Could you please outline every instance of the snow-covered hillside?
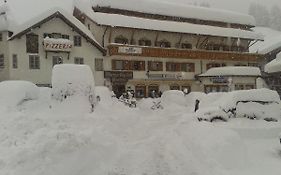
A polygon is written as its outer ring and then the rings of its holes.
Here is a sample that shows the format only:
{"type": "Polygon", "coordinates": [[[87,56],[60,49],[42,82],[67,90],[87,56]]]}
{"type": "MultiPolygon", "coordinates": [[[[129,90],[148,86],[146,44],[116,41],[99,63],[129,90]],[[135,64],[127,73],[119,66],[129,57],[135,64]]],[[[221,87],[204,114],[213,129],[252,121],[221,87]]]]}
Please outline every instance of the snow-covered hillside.
{"type": "MultiPolygon", "coordinates": [[[[166,94],[161,100],[165,101],[165,109],[152,110],[145,103],[150,104],[150,99],[144,100],[141,108],[130,108],[111,98],[111,94],[106,89],[99,87],[96,93],[101,97],[101,101],[93,113],[81,112],[82,105],[78,102],[71,107],[57,103],[56,108],[50,108],[51,97],[51,88],[40,88],[37,98],[27,98],[23,103],[13,106],[8,106],[1,102],[0,117],[0,174],[8,175],[59,175],[63,174],[74,175],[158,175],[197,175],[201,174],[208,175],[247,175],[251,174],[260,175],[268,174],[273,175],[279,175],[281,171],[280,163],[281,159],[280,153],[281,149],[278,139],[278,134],[281,130],[281,122],[267,122],[263,120],[252,120],[241,118],[232,119],[225,123],[198,122],[193,113],[194,103],[193,99],[198,97],[205,98],[202,94],[197,93],[186,97],[185,105],[172,100],[168,106],[169,100],[174,94],[166,94]]],[[[16,94],[13,99],[19,99],[26,98],[16,94]]],[[[177,92],[177,97],[182,99],[182,95],[177,92]]]]}

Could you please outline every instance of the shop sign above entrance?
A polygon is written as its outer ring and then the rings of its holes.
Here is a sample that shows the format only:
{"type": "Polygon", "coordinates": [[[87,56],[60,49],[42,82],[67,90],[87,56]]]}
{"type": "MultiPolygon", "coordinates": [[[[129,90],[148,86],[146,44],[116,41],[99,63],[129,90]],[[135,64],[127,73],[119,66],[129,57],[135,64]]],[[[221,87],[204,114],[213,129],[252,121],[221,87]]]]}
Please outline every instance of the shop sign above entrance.
{"type": "Polygon", "coordinates": [[[135,54],[142,54],[142,48],[134,47],[119,47],[118,49],[118,53],[135,54]]]}

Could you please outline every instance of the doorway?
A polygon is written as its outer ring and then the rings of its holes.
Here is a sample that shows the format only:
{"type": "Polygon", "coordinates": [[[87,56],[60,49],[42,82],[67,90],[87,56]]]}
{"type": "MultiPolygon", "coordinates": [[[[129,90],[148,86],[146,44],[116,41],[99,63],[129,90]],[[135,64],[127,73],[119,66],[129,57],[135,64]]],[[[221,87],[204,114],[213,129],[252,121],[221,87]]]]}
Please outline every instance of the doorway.
{"type": "Polygon", "coordinates": [[[114,85],[113,84],[112,89],[118,99],[125,91],[125,85],[114,85]]]}

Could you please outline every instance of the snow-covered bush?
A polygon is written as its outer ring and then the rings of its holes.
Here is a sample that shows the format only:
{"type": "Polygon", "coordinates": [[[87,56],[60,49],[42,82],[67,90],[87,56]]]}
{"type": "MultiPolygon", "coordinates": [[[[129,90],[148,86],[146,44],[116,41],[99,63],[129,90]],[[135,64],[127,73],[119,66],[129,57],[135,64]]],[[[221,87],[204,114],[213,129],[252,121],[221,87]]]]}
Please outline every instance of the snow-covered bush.
{"type": "Polygon", "coordinates": [[[208,121],[212,122],[218,120],[223,121],[227,121],[229,117],[229,114],[228,114],[221,109],[220,108],[212,107],[209,107],[201,109],[196,112],[196,117],[197,117],[199,121],[208,121]]]}
{"type": "Polygon", "coordinates": [[[3,106],[11,107],[19,105],[25,101],[38,99],[39,93],[39,88],[34,84],[30,82],[26,81],[4,81],[0,83],[0,105],[3,106]]]}
{"type": "Polygon", "coordinates": [[[62,64],[60,65],[55,65],[53,69],[52,76],[52,92],[51,97],[53,101],[61,102],[66,101],[70,102],[69,99],[75,99],[74,101],[80,102],[80,104],[84,103],[88,103],[91,107],[93,110],[93,107],[96,101],[94,81],[93,74],[90,67],[86,65],[62,64]]]}

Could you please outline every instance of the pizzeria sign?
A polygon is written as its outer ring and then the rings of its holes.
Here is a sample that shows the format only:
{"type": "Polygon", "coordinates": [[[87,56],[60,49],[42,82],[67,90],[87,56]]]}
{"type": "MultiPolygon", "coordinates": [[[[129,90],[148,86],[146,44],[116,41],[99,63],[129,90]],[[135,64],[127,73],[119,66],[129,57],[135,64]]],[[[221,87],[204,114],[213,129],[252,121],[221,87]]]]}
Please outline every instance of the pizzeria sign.
{"type": "Polygon", "coordinates": [[[43,46],[46,51],[57,51],[70,52],[72,50],[73,46],[73,42],[67,39],[57,39],[49,38],[45,38],[43,42],[43,46]]]}

